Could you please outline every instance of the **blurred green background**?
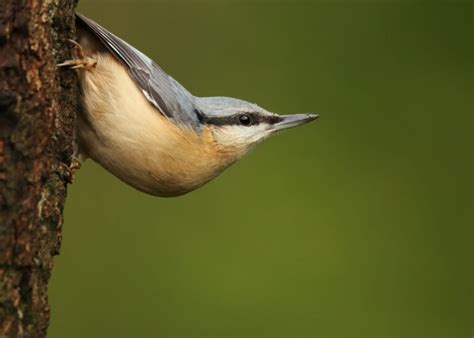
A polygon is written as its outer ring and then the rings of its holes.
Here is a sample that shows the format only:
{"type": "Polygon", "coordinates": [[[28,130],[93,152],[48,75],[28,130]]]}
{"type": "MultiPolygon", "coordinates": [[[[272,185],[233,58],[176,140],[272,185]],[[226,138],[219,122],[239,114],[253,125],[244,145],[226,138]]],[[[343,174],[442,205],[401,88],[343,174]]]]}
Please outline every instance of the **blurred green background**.
{"type": "Polygon", "coordinates": [[[195,95],[240,97],[278,113],[316,112],[322,119],[269,140],[205,187],[186,196],[169,199],[153,197],[133,190],[92,162],[86,162],[69,190],[61,255],[56,258],[50,290],[52,307],[51,338],[116,337],[272,337],[329,336],[352,337],[470,337],[474,335],[473,294],[473,2],[397,1],[113,1],[81,0],[78,9],[148,54],[195,95]]]}

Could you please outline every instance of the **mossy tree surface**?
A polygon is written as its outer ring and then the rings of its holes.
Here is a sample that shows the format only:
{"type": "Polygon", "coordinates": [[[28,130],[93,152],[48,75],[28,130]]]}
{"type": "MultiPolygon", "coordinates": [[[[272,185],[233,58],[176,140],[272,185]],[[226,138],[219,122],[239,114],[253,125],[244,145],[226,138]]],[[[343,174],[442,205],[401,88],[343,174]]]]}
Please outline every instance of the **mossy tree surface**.
{"type": "Polygon", "coordinates": [[[50,313],[47,296],[47,286],[53,264],[53,256],[59,253],[61,239],[62,213],[66,195],[68,167],[73,149],[73,129],[78,93],[75,73],[56,67],[57,63],[71,57],[71,46],[66,41],[74,36],[74,10],[77,0],[1,0],[0,5],[0,337],[31,337],[40,338],[46,336],[50,313]]]}

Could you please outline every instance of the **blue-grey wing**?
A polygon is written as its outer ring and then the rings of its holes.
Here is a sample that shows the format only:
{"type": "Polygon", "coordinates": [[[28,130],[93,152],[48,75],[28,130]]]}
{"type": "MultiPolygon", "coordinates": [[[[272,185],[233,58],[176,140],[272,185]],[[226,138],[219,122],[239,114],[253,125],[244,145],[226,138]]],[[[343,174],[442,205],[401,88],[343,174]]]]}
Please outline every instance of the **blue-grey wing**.
{"type": "Polygon", "coordinates": [[[128,68],[129,73],[143,93],[147,100],[159,110],[164,115],[188,126],[198,129],[199,125],[197,117],[194,111],[194,98],[188,91],[159,67],[154,61],[138,50],[123,40],[113,34],[92,20],[76,12],[76,15],[78,24],[85,28],[98,38],[107,49],[116,56],[116,58],[128,68]]]}

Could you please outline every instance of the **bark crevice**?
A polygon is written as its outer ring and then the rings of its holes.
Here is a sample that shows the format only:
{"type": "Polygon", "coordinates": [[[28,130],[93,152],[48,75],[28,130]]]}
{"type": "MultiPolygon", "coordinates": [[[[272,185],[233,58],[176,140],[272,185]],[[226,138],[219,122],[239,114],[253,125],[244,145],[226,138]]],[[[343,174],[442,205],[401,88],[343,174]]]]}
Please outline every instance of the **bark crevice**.
{"type": "Polygon", "coordinates": [[[47,294],[47,287],[53,265],[53,256],[59,253],[63,220],[62,214],[67,190],[67,167],[70,163],[73,150],[73,132],[75,115],[78,105],[78,87],[76,73],[57,68],[56,64],[71,57],[71,46],[66,40],[75,38],[74,10],[77,0],[35,0],[31,1],[1,0],[0,5],[0,337],[45,337],[50,315],[47,294]]]}

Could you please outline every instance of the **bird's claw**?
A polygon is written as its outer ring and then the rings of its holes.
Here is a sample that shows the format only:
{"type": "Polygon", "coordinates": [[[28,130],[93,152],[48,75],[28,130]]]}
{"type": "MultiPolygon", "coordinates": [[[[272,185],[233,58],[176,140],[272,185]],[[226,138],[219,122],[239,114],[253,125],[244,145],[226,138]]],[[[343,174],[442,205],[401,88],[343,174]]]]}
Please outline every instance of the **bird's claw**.
{"type": "Polygon", "coordinates": [[[72,184],[74,180],[75,174],[81,167],[81,163],[80,161],[76,159],[72,159],[70,164],[69,165],[69,166],[64,163],[61,162],[61,164],[64,169],[64,177],[67,183],[72,184]]]}
{"type": "Polygon", "coordinates": [[[76,50],[77,58],[75,59],[67,60],[61,63],[57,64],[58,67],[69,67],[72,69],[79,69],[83,68],[87,70],[90,70],[96,67],[98,61],[90,57],[86,56],[81,45],[77,41],[70,39],[67,40],[74,45],[76,50]]]}

